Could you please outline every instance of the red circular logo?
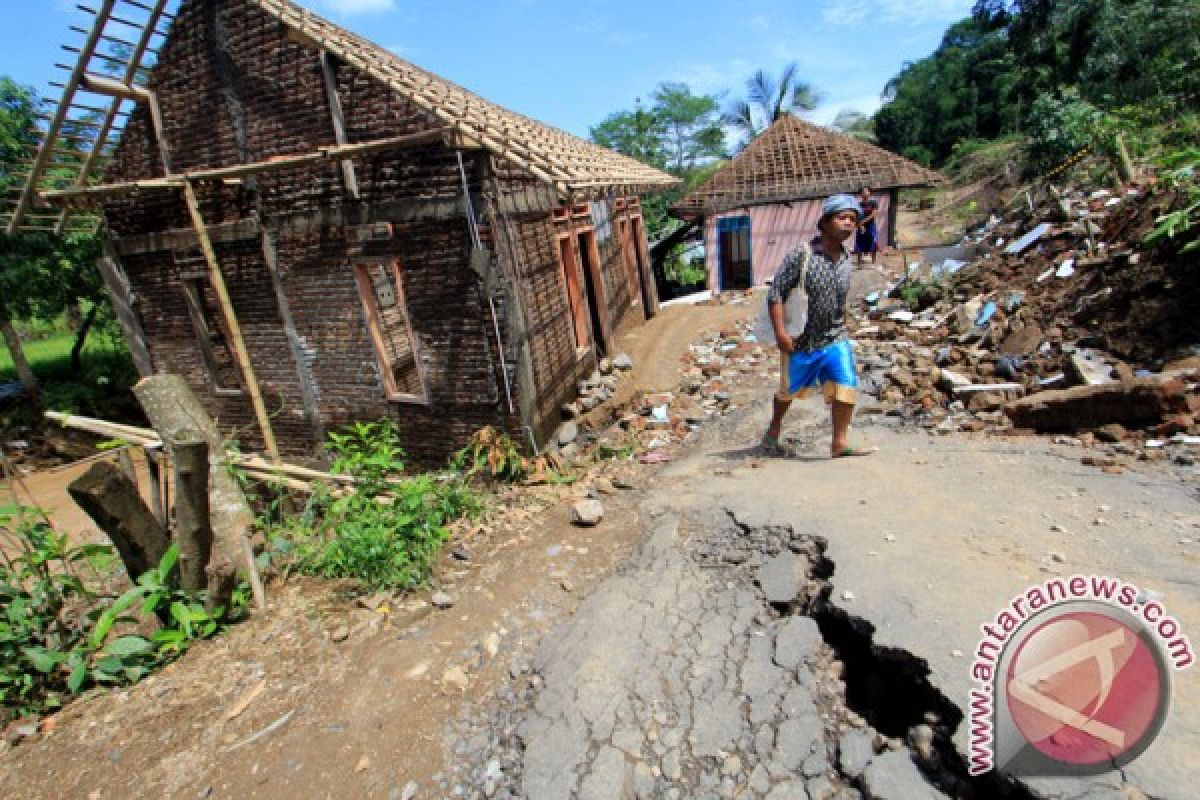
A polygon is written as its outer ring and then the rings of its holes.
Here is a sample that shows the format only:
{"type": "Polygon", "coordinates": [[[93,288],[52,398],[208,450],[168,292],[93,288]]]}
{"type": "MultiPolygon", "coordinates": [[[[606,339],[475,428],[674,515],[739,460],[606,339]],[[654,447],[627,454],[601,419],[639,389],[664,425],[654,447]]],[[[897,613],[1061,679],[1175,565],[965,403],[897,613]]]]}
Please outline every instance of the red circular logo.
{"type": "Polygon", "coordinates": [[[1164,676],[1152,650],[1135,629],[1104,613],[1077,611],[1056,616],[1033,629],[1020,644],[1009,664],[1004,685],[1012,720],[1028,743],[1042,753],[1060,763],[1081,766],[1111,763],[1147,744],[1162,704],[1164,676]]]}

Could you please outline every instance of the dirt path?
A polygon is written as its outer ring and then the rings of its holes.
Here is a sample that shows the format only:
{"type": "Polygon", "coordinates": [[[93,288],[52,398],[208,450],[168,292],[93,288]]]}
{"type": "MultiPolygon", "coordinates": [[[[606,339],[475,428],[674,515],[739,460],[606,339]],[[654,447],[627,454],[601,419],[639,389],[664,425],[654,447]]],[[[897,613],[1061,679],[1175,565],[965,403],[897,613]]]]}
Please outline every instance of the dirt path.
{"type": "MultiPolygon", "coordinates": [[[[0,797],[129,798],[129,776],[137,776],[137,797],[400,797],[410,782],[422,787],[420,797],[439,796],[430,789],[470,765],[456,764],[445,733],[464,708],[496,706],[495,691],[511,692],[511,676],[526,674],[536,645],[547,630],[572,612],[580,597],[622,560],[640,535],[639,491],[617,491],[606,476],[612,468],[636,485],[650,469],[616,464],[600,469],[582,486],[528,490],[481,533],[467,534],[459,542],[470,555],[466,562],[447,556],[437,569],[437,587],[456,599],[453,608],[437,612],[423,597],[367,609],[326,584],[298,580],[271,590],[271,609],[213,641],[199,644],[180,661],[126,691],[93,691],[53,719],[53,728],[39,739],[0,753],[0,797]],[[570,503],[590,490],[605,502],[606,518],[599,528],[583,530],[569,524],[570,503]],[[455,667],[466,676],[465,687],[456,682],[455,667]]],[[[747,314],[745,304],[671,307],[621,342],[635,362],[634,378],[618,385],[627,400],[636,387],[674,387],[687,345],[747,314]]],[[[66,495],[64,486],[87,467],[81,465],[29,476],[26,483],[61,528],[100,536],[66,495]]]]}

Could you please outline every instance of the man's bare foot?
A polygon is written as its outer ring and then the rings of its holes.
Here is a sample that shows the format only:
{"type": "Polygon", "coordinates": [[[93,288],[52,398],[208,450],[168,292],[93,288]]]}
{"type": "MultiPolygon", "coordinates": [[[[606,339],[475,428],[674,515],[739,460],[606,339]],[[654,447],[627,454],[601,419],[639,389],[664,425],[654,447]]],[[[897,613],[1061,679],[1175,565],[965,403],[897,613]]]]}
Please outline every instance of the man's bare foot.
{"type": "Polygon", "coordinates": [[[869,448],[849,446],[835,449],[831,451],[831,458],[866,456],[876,452],[878,448],[869,448]]]}

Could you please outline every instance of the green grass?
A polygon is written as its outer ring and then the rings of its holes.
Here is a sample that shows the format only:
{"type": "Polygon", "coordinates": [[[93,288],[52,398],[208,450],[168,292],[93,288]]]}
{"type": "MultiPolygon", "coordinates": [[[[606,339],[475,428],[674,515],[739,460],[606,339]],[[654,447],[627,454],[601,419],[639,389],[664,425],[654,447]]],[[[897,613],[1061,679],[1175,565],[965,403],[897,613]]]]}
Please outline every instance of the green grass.
{"type": "MultiPolygon", "coordinates": [[[[140,420],[140,413],[129,389],[138,378],[124,341],[94,330],[87,340],[82,356],[82,369],[77,375],[71,371],[70,352],[74,342],[73,334],[61,333],[24,343],[23,350],[41,385],[44,408],[116,420],[140,420]]],[[[23,404],[0,415],[0,429],[17,422],[28,424],[37,418],[37,412],[23,404]]],[[[0,383],[18,380],[11,356],[6,347],[0,347],[0,383]]]]}
{"type": "MultiPolygon", "coordinates": [[[[74,344],[74,334],[63,333],[36,340],[23,342],[23,351],[35,374],[42,380],[60,380],[70,378],[70,351],[74,344]]],[[[109,358],[115,354],[125,354],[125,344],[99,332],[93,332],[88,338],[83,351],[83,362],[86,370],[88,363],[109,358]]],[[[6,347],[0,347],[0,382],[15,381],[17,377],[11,355],[6,347]]]]}

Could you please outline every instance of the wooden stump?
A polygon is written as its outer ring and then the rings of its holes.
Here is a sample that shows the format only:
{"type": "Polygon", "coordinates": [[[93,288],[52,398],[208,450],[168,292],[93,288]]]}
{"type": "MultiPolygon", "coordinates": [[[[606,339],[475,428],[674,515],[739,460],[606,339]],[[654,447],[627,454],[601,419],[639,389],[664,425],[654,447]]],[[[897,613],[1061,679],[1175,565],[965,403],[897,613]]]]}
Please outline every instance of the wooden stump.
{"type": "MultiPolygon", "coordinates": [[[[154,375],[138,381],[133,390],[151,422],[165,443],[184,435],[197,436],[207,442],[210,453],[223,453],[223,444],[216,426],[183,378],[175,375],[154,375]]],[[[241,554],[240,537],[248,534],[254,522],[254,516],[239,485],[217,458],[210,466],[210,501],[211,523],[218,550],[233,561],[241,554]]]]}
{"type": "Polygon", "coordinates": [[[227,560],[210,563],[207,569],[208,585],[208,592],[205,607],[210,614],[219,608],[223,609],[221,619],[228,619],[233,593],[237,585],[236,571],[232,563],[227,560]]]}
{"type": "Polygon", "coordinates": [[[118,467],[108,462],[96,462],[86,472],[68,485],[68,492],[80,507],[88,514],[113,542],[132,581],[159,563],[169,546],[168,533],[143,502],[135,486],[118,467]]]}
{"type": "MultiPolygon", "coordinates": [[[[162,441],[169,442],[185,434],[205,440],[210,452],[223,453],[224,445],[216,425],[183,378],[177,375],[151,375],[140,380],[132,389],[162,441]]],[[[235,563],[246,558],[245,569],[254,590],[256,605],[261,609],[265,608],[266,601],[252,556],[245,558],[248,540],[255,518],[238,483],[219,459],[209,459],[209,504],[214,556],[235,563]]]]}
{"type": "Polygon", "coordinates": [[[209,451],[207,443],[196,434],[181,433],[178,438],[170,440],[170,449],[175,465],[175,535],[179,550],[180,584],[182,589],[198,591],[208,584],[206,573],[213,545],[213,534],[209,514],[209,451]]]}

